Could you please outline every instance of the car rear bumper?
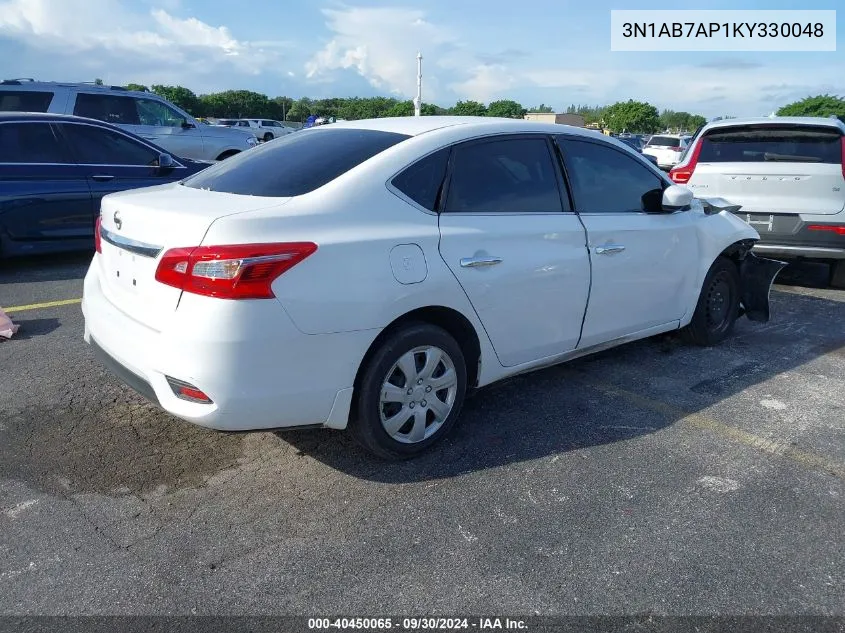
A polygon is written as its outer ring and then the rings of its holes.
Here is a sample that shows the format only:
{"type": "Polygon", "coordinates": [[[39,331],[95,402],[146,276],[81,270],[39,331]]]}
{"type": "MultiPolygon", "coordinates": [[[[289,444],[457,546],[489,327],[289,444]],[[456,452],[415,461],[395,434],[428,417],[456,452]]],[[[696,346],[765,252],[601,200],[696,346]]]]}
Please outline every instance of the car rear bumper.
{"type": "Polygon", "coordinates": [[[345,428],[353,383],[359,364],[377,331],[366,331],[310,336],[299,331],[276,300],[230,301],[185,294],[161,331],[151,329],[115,307],[103,293],[96,260],[85,277],[82,307],[85,319],[85,340],[90,343],[103,364],[120,380],[173,415],[201,426],[224,431],[236,431],[317,425],[345,428]],[[206,394],[213,403],[207,404],[178,398],[167,377],[192,385],[206,394]]]}
{"type": "Polygon", "coordinates": [[[842,214],[828,215],[778,214],[743,213],[741,209],[736,215],[754,227],[760,235],[760,239],[754,248],[755,253],[782,258],[800,258],[834,260],[845,259],[845,236],[824,228],[845,227],[845,219],[842,214]]]}

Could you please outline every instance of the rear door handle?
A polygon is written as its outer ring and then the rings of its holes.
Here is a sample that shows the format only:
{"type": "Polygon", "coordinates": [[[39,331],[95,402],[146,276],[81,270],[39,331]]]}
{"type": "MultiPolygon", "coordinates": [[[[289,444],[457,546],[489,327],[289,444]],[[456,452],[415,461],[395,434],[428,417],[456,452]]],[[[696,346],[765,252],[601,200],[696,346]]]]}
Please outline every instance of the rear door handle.
{"type": "Polygon", "coordinates": [[[91,176],[92,179],[99,182],[104,182],[112,180],[116,177],[110,174],[96,174],[91,176]]]}
{"type": "Polygon", "coordinates": [[[460,259],[460,267],[470,268],[490,266],[501,263],[503,260],[498,257],[469,257],[460,259]]]}
{"type": "Polygon", "coordinates": [[[617,244],[607,244],[603,246],[596,247],[595,252],[602,255],[608,255],[617,253],[621,252],[625,250],[625,246],[617,244]]]}

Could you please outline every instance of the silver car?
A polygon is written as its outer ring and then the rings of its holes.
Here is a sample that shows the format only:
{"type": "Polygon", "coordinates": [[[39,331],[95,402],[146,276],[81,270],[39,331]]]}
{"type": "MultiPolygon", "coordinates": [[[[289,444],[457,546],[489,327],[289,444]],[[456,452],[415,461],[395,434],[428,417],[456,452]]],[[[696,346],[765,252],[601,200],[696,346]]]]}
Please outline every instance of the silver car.
{"type": "Polygon", "coordinates": [[[740,207],[736,214],[758,231],[761,239],[754,248],[755,252],[783,259],[805,259],[831,263],[831,285],[845,288],[845,137],[845,124],[835,118],[795,117],[774,117],[761,119],[729,119],[707,124],[698,133],[681,161],[670,173],[671,179],[692,189],[697,197],[722,198],[740,207]]]}
{"type": "Polygon", "coordinates": [[[0,111],[44,112],[75,115],[104,121],[118,126],[149,140],[176,155],[197,160],[222,160],[257,145],[258,141],[251,131],[202,124],[189,114],[159,96],[149,92],[130,91],[118,86],[35,81],[27,79],[0,80],[0,111]]]}

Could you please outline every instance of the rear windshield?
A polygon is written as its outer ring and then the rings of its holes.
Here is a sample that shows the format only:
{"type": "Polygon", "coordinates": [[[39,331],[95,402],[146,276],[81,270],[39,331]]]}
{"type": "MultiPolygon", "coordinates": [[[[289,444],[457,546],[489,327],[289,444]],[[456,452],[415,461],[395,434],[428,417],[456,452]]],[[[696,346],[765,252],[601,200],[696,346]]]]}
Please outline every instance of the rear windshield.
{"type": "Polygon", "coordinates": [[[274,197],[285,197],[303,195],[319,188],[379,153],[410,137],[406,135],[374,130],[323,128],[288,135],[223,161],[182,181],[185,186],[235,194],[274,197]]]}
{"type": "Polygon", "coordinates": [[[655,146],[672,147],[680,147],[680,139],[666,136],[654,136],[649,140],[649,145],[655,146]]]}
{"type": "Polygon", "coordinates": [[[833,128],[802,126],[767,126],[765,127],[741,127],[719,128],[708,133],[701,139],[701,150],[699,156],[700,162],[767,162],[771,161],[792,162],[805,162],[841,164],[842,158],[841,132],[833,128]]]}
{"type": "Polygon", "coordinates": [[[0,111],[31,112],[47,112],[53,97],[54,92],[28,91],[8,91],[4,90],[0,92],[0,111]]]}

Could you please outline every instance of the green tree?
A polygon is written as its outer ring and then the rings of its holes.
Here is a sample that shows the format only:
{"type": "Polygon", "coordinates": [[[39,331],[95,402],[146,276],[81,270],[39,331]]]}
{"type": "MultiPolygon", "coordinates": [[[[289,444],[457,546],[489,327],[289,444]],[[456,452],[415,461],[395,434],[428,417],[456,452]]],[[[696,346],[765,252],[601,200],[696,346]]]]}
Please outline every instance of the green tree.
{"type": "Polygon", "coordinates": [[[125,86],[127,90],[144,92],[148,91],[147,86],[140,84],[130,83],[125,86]]]}
{"type": "Polygon", "coordinates": [[[498,100],[490,103],[487,108],[487,116],[522,119],[526,113],[526,109],[520,104],[512,100],[498,100]]]}
{"type": "Polygon", "coordinates": [[[312,114],[313,108],[311,100],[307,98],[301,98],[293,103],[288,113],[288,120],[294,121],[303,122],[312,114]]]}
{"type": "Polygon", "coordinates": [[[101,86],[105,84],[101,78],[95,78],[94,83],[96,85],[101,86]]]}
{"type": "MultiPolygon", "coordinates": [[[[267,96],[263,94],[245,90],[231,90],[218,93],[199,96],[199,107],[203,116],[230,118],[244,118],[248,117],[265,118],[270,118],[275,110],[267,96]]],[[[153,90],[158,93],[157,86],[153,86],[153,90]]]]}
{"type": "Polygon", "coordinates": [[[835,116],[845,123],[845,98],[825,94],[823,95],[811,96],[801,100],[786,105],[778,109],[776,113],[779,116],[807,116],[824,117],[835,116]]]}
{"type": "Polygon", "coordinates": [[[603,121],[604,112],[606,108],[605,106],[578,105],[572,104],[567,108],[566,113],[579,115],[584,118],[585,124],[600,123],[603,121]]]}
{"type": "Polygon", "coordinates": [[[617,102],[607,107],[604,112],[603,119],[608,128],[615,132],[625,131],[639,133],[652,133],[657,131],[660,126],[658,110],[650,104],[631,100],[625,102],[617,102]]]}
{"type": "Polygon", "coordinates": [[[458,101],[455,106],[450,109],[450,114],[458,116],[483,116],[487,114],[487,109],[482,103],[469,100],[467,101],[458,101]]]}
{"type": "Polygon", "coordinates": [[[181,86],[152,85],[151,88],[154,93],[160,96],[194,116],[202,116],[200,101],[196,95],[190,90],[181,86]]]}
{"type": "Polygon", "coordinates": [[[539,106],[529,108],[527,112],[534,113],[553,113],[553,108],[544,104],[540,104],[539,106]]]}

